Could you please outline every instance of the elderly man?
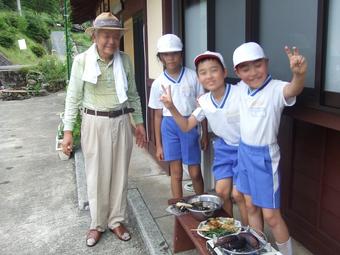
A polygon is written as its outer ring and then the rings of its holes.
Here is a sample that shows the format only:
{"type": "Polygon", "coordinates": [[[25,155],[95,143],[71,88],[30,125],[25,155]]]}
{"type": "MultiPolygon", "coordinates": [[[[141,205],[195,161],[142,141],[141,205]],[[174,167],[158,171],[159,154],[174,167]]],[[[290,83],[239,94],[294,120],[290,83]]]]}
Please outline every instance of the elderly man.
{"type": "Polygon", "coordinates": [[[119,51],[120,40],[124,32],[119,20],[110,13],[102,13],[95,20],[92,26],[85,31],[92,36],[94,43],[89,49],[75,58],[73,65],[66,98],[64,125],[64,137],[62,145],[64,153],[69,155],[72,150],[73,140],[72,131],[79,108],[82,108],[81,144],[84,155],[89,204],[91,217],[91,226],[86,238],[86,244],[91,247],[96,244],[107,227],[121,240],[126,241],[130,239],[130,234],[123,224],[126,217],[127,181],[129,165],[133,142],[129,113],[131,113],[135,124],[135,135],[137,145],[143,147],[146,142],[140,100],[137,93],[132,64],[126,54],[119,51]]]}

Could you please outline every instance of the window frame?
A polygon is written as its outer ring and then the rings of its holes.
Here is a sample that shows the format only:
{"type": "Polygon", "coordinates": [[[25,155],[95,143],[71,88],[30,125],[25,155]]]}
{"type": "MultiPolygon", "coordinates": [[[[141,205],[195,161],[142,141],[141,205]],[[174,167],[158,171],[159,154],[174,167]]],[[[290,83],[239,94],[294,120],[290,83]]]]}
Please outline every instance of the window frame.
{"type": "MultiPolygon", "coordinates": [[[[340,93],[326,91],[325,88],[326,55],[327,37],[328,14],[329,0],[317,0],[317,13],[316,44],[315,59],[314,82],[313,87],[305,87],[302,93],[297,100],[297,104],[302,106],[333,113],[340,114],[340,93]]],[[[246,4],[245,15],[246,19],[245,24],[245,35],[246,41],[252,41],[259,42],[260,27],[259,26],[260,8],[261,0],[246,0],[246,4]]],[[[207,3],[207,46],[208,50],[215,51],[215,0],[209,0],[207,3]]],[[[180,0],[182,8],[181,15],[183,21],[185,13],[185,0],[180,0]]],[[[227,81],[233,83],[237,82],[238,80],[234,78],[228,78],[227,81]]],[[[179,22],[180,30],[184,31],[184,26],[183,22],[179,22]]],[[[184,33],[182,33],[183,42],[185,42],[184,33]]]]}

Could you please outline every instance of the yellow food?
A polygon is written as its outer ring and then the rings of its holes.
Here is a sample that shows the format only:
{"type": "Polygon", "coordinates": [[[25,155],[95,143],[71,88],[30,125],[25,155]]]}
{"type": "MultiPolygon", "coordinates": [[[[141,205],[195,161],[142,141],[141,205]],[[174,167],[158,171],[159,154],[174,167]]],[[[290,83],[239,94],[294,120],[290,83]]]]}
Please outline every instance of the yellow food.
{"type": "Polygon", "coordinates": [[[206,225],[204,227],[205,230],[210,230],[223,229],[229,232],[237,232],[238,228],[235,226],[235,222],[233,218],[222,218],[224,219],[216,218],[209,218],[207,221],[206,225]]]}

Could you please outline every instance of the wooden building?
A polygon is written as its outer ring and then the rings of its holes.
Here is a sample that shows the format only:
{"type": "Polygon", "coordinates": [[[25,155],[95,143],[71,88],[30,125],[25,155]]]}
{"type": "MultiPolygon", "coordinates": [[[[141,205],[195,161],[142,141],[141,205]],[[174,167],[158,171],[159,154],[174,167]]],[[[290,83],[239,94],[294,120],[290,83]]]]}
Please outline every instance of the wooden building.
{"type": "Polygon", "coordinates": [[[184,42],[185,64],[192,67],[194,56],[207,49],[217,51],[223,54],[229,71],[229,78],[232,83],[236,81],[232,66],[232,53],[237,46],[246,41],[257,41],[262,45],[270,61],[270,72],[273,76],[283,80],[290,80],[291,76],[287,58],[283,49],[285,45],[298,47],[309,63],[305,89],[298,98],[295,106],[285,110],[281,122],[279,140],[281,148],[282,192],[282,210],[292,235],[296,239],[315,254],[340,254],[340,71],[340,39],[338,26],[340,19],[340,1],[334,0],[208,0],[127,0],[123,1],[103,0],[93,1],[71,0],[74,20],[80,22],[92,19],[100,12],[109,10],[119,16],[130,29],[124,40],[124,50],[129,53],[134,62],[138,89],[142,99],[145,122],[150,141],[149,150],[152,154],[154,150],[154,135],[152,127],[153,113],[146,107],[152,82],[163,69],[156,58],[156,43],[161,34],[174,33],[180,36],[184,42]]]}

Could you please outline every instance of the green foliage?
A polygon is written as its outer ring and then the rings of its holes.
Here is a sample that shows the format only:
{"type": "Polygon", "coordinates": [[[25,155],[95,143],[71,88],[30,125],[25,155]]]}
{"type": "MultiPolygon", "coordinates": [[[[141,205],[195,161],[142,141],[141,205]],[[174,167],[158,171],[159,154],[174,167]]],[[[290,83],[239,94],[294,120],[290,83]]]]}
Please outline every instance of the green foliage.
{"type": "Polygon", "coordinates": [[[9,32],[5,31],[1,33],[0,34],[0,46],[4,47],[5,48],[11,48],[14,44],[14,40],[12,36],[9,32]]]}
{"type": "MultiPolygon", "coordinates": [[[[80,147],[81,137],[81,124],[82,120],[80,112],[79,111],[72,131],[73,139],[73,149],[75,150],[80,147]]],[[[61,121],[58,126],[57,131],[57,136],[59,140],[63,139],[64,135],[64,126],[63,121],[61,121]]],[[[60,116],[63,120],[64,116],[64,113],[63,112],[60,116]]]]}
{"type": "Polygon", "coordinates": [[[35,71],[29,70],[26,75],[26,84],[27,82],[26,88],[29,94],[34,96],[38,96],[42,87],[42,83],[44,82],[44,77],[42,73],[35,71]]]}
{"type": "Polygon", "coordinates": [[[38,83],[34,85],[31,92],[30,93],[34,96],[38,96],[40,93],[41,88],[42,88],[40,83],[38,83]]]}
{"type": "Polygon", "coordinates": [[[0,52],[9,60],[14,64],[36,64],[37,62],[37,58],[35,54],[29,49],[31,44],[35,44],[35,42],[21,34],[22,35],[16,35],[21,39],[25,39],[27,44],[28,48],[27,50],[20,50],[15,41],[14,46],[14,47],[9,48],[5,48],[0,45],[0,52]]]}
{"type": "Polygon", "coordinates": [[[0,0],[0,9],[3,10],[16,10],[17,7],[16,0],[0,0]]]}
{"type": "Polygon", "coordinates": [[[57,56],[53,55],[45,55],[40,61],[37,67],[37,70],[44,74],[45,78],[47,82],[59,80],[66,80],[66,65],[57,58],[57,56]]]}
{"type": "Polygon", "coordinates": [[[54,27],[57,22],[57,20],[58,18],[54,16],[50,15],[46,13],[41,13],[39,14],[41,21],[45,23],[49,29],[54,28],[54,27]]]}
{"type": "Polygon", "coordinates": [[[21,31],[25,31],[27,26],[27,23],[25,18],[21,16],[17,15],[17,13],[13,12],[5,12],[3,16],[2,16],[5,23],[10,27],[12,27],[21,31]]]}
{"type": "Polygon", "coordinates": [[[3,17],[0,16],[0,30],[3,31],[7,31],[9,28],[8,24],[4,21],[3,17]]]}
{"type": "Polygon", "coordinates": [[[26,9],[33,10],[36,12],[40,13],[44,12],[49,14],[51,15],[55,15],[59,13],[60,11],[60,1],[52,0],[21,0],[21,2],[23,9],[26,9]]]}
{"type": "Polygon", "coordinates": [[[74,123],[73,133],[72,131],[73,137],[73,144],[74,148],[78,148],[80,146],[81,134],[81,115],[78,111],[78,113],[75,124],[74,123]]]}
{"type": "Polygon", "coordinates": [[[44,48],[38,44],[34,45],[33,44],[30,48],[34,54],[38,57],[41,57],[46,54],[46,52],[44,48]]]}
{"type": "MultiPolygon", "coordinates": [[[[24,14],[28,11],[32,11],[40,13],[46,13],[50,15],[57,16],[61,12],[60,10],[62,6],[62,2],[61,1],[51,0],[21,0],[22,13],[24,14]]],[[[17,0],[0,0],[0,10],[11,11],[17,11],[17,0]]]]}
{"type": "Polygon", "coordinates": [[[26,35],[36,41],[40,43],[49,38],[49,29],[48,29],[46,24],[43,21],[41,17],[42,16],[28,14],[26,17],[27,22],[26,35]]]}
{"type": "Polygon", "coordinates": [[[79,53],[80,53],[84,51],[89,48],[92,44],[91,37],[84,33],[72,33],[72,38],[77,47],[79,53]]]}

